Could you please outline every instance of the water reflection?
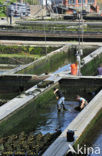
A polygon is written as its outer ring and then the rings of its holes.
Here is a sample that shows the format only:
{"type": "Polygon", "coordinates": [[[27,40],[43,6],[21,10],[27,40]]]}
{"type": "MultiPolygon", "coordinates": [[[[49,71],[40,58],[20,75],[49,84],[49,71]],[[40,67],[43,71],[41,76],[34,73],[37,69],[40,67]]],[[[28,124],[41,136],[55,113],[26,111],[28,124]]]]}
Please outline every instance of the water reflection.
{"type": "Polygon", "coordinates": [[[56,104],[54,105],[52,110],[49,113],[47,112],[43,114],[42,112],[41,117],[46,119],[45,123],[44,120],[40,121],[36,128],[35,133],[42,132],[44,134],[48,133],[48,132],[52,133],[56,131],[58,129],[62,130],[63,131],[68,125],[76,116],[79,112],[77,111],[75,111],[74,107],[77,107],[75,106],[79,104],[76,102],[66,102],[65,105],[67,109],[67,111],[57,112],[56,105],[56,104]]]}

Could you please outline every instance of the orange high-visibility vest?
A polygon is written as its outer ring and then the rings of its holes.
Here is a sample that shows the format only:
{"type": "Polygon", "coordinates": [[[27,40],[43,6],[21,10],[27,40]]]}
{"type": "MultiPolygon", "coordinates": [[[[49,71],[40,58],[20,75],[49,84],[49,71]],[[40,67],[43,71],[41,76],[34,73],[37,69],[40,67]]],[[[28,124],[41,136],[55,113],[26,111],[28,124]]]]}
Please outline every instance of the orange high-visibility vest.
{"type": "Polygon", "coordinates": [[[77,75],[77,64],[71,64],[71,74],[73,75],[77,75]]]}

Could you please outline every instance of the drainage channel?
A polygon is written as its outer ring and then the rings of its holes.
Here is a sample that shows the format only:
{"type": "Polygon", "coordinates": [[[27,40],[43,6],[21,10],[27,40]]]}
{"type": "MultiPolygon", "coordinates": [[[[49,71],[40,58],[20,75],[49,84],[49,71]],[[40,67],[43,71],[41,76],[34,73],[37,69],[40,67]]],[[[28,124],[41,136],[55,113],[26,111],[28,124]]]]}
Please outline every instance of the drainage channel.
{"type": "MultiPolygon", "coordinates": [[[[74,109],[75,106],[79,104],[75,101],[73,99],[71,93],[69,97],[70,101],[67,98],[68,98],[66,94],[66,102],[65,105],[68,111],[62,112],[59,114],[57,113],[56,104],[57,102],[53,94],[53,87],[56,86],[56,82],[52,87],[49,86],[47,91],[47,87],[45,93],[43,91],[46,89],[42,88],[38,89],[36,87],[34,93],[34,88],[29,90],[29,91],[24,92],[27,94],[23,94],[11,101],[12,105],[16,104],[17,110],[18,108],[18,102],[19,104],[24,103],[22,104],[30,102],[29,103],[29,105],[27,105],[21,109],[16,111],[14,114],[2,122],[0,124],[0,135],[2,136],[6,136],[14,134],[17,134],[23,131],[27,133],[32,132],[36,134],[40,132],[41,132],[44,134],[49,133],[47,132],[54,133],[56,129],[60,130],[59,129],[63,131],[72,120],[76,117],[79,112],[74,109]],[[38,92],[42,92],[43,93],[39,96],[37,96],[37,98],[34,97],[40,93],[38,92]],[[6,131],[3,131],[3,129],[6,129],[6,131]],[[18,99],[22,101],[17,101],[18,99]],[[13,128],[12,126],[13,124],[13,128]]],[[[9,106],[7,110],[6,108],[7,114],[10,110],[9,106]]],[[[85,97],[85,92],[84,95],[85,97]]]]}

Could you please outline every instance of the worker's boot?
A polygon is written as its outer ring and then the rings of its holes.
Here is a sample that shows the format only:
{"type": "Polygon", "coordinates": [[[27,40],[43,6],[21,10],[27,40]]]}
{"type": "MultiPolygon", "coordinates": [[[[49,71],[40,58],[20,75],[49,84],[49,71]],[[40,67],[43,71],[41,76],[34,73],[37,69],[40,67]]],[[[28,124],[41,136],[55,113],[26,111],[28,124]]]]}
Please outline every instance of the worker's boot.
{"type": "Polygon", "coordinates": [[[65,110],[67,110],[63,104],[63,110],[67,111],[65,110]]]}
{"type": "Polygon", "coordinates": [[[60,111],[61,113],[61,109],[57,109],[59,113],[60,111]]]}

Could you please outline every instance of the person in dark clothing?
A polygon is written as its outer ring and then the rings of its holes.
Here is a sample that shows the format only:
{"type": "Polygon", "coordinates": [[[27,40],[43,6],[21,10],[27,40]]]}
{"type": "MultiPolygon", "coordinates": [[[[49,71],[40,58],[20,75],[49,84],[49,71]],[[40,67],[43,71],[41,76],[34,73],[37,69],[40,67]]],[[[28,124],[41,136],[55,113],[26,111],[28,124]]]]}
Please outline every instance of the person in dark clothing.
{"type": "Polygon", "coordinates": [[[54,94],[55,94],[57,101],[58,99],[57,103],[57,107],[58,111],[61,111],[62,107],[64,111],[65,109],[66,111],[65,105],[64,107],[65,98],[61,91],[57,88],[54,88],[54,94]]]}
{"type": "Polygon", "coordinates": [[[98,74],[98,75],[102,75],[102,64],[99,64],[101,65],[97,68],[98,74]]]}

